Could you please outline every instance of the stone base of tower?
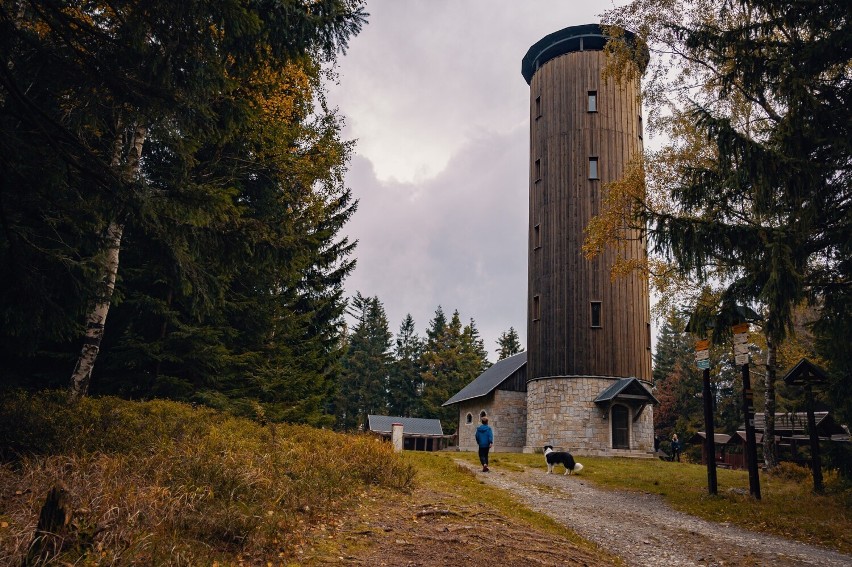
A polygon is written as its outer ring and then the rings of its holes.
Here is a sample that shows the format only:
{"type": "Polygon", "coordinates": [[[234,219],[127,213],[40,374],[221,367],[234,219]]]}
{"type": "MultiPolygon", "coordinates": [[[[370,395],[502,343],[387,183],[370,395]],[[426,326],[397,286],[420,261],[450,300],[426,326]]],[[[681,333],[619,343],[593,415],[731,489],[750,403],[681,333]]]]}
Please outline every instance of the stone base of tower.
{"type": "Polygon", "coordinates": [[[612,403],[602,405],[594,403],[597,397],[621,378],[617,377],[585,376],[561,376],[535,379],[527,383],[527,433],[524,453],[541,452],[543,445],[550,445],[577,455],[614,457],[654,458],[653,405],[615,399],[612,403]]]}

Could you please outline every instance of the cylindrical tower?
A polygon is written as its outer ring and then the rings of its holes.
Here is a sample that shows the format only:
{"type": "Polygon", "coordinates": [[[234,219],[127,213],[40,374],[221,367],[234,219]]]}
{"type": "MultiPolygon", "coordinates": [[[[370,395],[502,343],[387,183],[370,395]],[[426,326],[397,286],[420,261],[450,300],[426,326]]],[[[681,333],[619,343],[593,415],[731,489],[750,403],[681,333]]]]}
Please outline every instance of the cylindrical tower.
{"type": "MultiPolygon", "coordinates": [[[[599,213],[604,185],[621,177],[628,162],[642,151],[642,123],[638,78],[631,82],[603,79],[605,35],[597,24],[570,27],[549,35],[532,46],[522,61],[522,74],[530,86],[531,135],[530,140],[528,318],[528,411],[527,450],[547,444],[567,446],[581,454],[613,454],[612,449],[644,450],[653,443],[652,412],[645,410],[649,403],[623,403],[623,409],[616,409],[619,431],[610,419],[617,400],[601,403],[598,395],[621,379],[635,378],[648,389],[651,378],[650,312],[647,279],[636,273],[612,280],[609,273],[616,256],[613,250],[588,261],[583,254],[584,230],[591,218],[599,213]],[[630,419],[622,425],[624,409],[630,419]]],[[[628,257],[645,258],[647,248],[642,234],[636,233],[626,253],[628,257]]],[[[622,394],[622,401],[631,399],[628,394],[622,394]]]]}

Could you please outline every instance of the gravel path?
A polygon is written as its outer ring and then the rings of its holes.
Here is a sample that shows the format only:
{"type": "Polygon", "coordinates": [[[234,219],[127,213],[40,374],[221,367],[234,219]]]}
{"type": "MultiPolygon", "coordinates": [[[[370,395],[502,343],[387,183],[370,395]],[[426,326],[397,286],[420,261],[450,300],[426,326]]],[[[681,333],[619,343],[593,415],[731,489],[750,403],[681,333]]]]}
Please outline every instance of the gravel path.
{"type": "MultiPolygon", "coordinates": [[[[579,476],[548,475],[542,470],[528,469],[521,473],[492,470],[491,474],[476,473],[487,483],[512,492],[532,509],[545,514],[620,557],[630,566],[716,566],[727,565],[852,566],[852,556],[770,535],[749,531],[742,528],[707,521],[673,510],[657,495],[596,489],[579,476]]],[[[456,461],[477,471],[468,463],[456,461]]]]}

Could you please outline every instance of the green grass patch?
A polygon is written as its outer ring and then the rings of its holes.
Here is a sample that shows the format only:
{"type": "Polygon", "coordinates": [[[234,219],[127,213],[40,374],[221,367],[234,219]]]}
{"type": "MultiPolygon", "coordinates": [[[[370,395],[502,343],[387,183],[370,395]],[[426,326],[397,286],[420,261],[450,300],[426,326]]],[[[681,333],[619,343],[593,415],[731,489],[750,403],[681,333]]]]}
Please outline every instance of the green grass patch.
{"type": "MultiPolygon", "coordinates": [[[[766,532],[804,542],[833,548],[844,553],[852,553],[852,488],[830,471],[825,475],[826,495],[817,495],[812,492],[812,483],[809,471],[790,465],[781,466],[776,474],[760,473],[761,500],[755,500],[749,494],[748,471],[717,469],[718,496],[709,496],[707,489],[707,470],[705,465],[636,459],[583,457],[579,459],[585,467],[579,475],[599,487],[658,494],[674,509],[716,522],[726,522],[757,531],[766,532]]],[[[505,453],[492,456],[491,460],[495,468],[514,470],[519,467],[545,468],[542,455],[505,453]]],[[[477,463],[476,454],[458,453],[459,457],[477,463]]]]}

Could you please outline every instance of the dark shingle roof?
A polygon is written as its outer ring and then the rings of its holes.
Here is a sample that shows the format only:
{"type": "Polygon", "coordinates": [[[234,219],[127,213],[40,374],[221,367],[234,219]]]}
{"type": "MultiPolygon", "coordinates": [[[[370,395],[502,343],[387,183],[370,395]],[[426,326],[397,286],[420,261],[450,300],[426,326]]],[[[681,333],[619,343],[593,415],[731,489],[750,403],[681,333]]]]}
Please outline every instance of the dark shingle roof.
{"type": "Polygon", "coordinates": [[[527,352],[521,352],[521,353],[511,356],[497,362],[448,400],[441,405],[445,406],[487,395],[501,384],[505,380],[525,364],[527,360],[527,352]]]}
{"type": "Polygon", "coordinates": [[[381,433],[391,433],[393,423],[401,423],[403,426],[403,433],[413,435],[443,435],[441,424],[439,419],[434,419],[403,417],[368,415],[368,427],[370,431],[381,433]]]}
{"type": "Polygon", "coordinates": [[[600,393],[594,401],[594,403],[602,403],[611,402],[621,396],[632,396],[636,395],[644,397],[649,402],[655,405],[660,403],[637,378],[622,378],[612,384],[600,393]]]}
{"type": "MultiPolygon", "coordinates": [[[[727,434],[719,433],[714,433],[714,443],[719,445],[723,445],[729,443],[733,436],[727,434]]],[[[690,443],[699,443],[703,442],[706,438],[706,432],[700,431],[694,434],[689,440],[690,443]]]]}
{"type": "MultiPolygon", "coordinates": [[[[775,434],[787,436],[805,435],[807,427],[807,412],[795,412],[793,413],[775,413],[775,434]]],[[[819,436],[829,436],[839,434],[844,434],[845,430],[834,421],[828,412],[814,412],[815,422],[819,436]]],[[[755,413],[755,430],[763,432],[765,426],[765,413],[755,413]]],[[[739,430],[745,430],[745,424],[741,424],[739,430]]]]}

